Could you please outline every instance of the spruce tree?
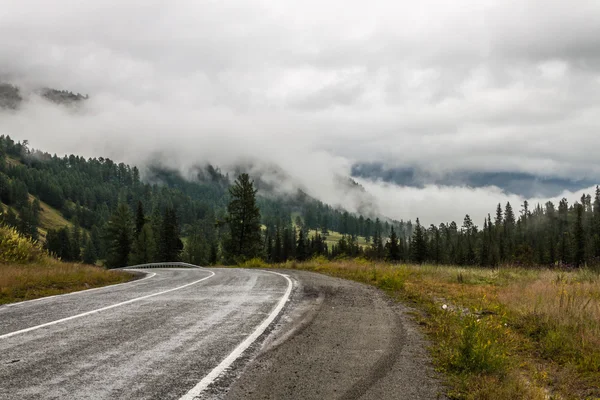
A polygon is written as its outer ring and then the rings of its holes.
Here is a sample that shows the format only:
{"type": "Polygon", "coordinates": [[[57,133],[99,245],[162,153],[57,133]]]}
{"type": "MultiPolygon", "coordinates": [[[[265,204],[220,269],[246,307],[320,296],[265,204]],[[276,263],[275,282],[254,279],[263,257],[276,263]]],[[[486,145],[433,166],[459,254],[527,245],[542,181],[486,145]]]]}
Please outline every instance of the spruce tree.
{"type": "Polygon", "coordinates": [[[296,244],[296,259],[300,261],[304,261],[308,258],[307,251],[307,247],[305,239],[303,230],[301,228],[298,233],[298,238],[296,244]]]}
{"type": "Polygon", "coordinates": [[[594,246],[594,253],[595,262],[600,263],[600,186],[596,186],[596,189],[593,206],[593,217],[592,234],[592,238],[594,246]]]}
{"type": "Polygon", "coordinates": [[[135,238],[133,242],[130,257],[130,265],[136,265],[149,263],[155,261],[157,256],[156,243],[151,225],[151,224],[145,222],[140,232],[135,238]]]}
{"type": "Polygon", "coordinates": [[[107,256],[106,263],[107,267],[112,268],[124,267],[128,265],[128,259],[131,248],[134,231],[134,226],[131,212],[126,203],[119,203],[117,208],[108,221],[105,231],[105,237],[107,245],[107,256]]]}
{"type": "Polygon", "coordinates": [[[423,228],[420,223],[419,218],[416,218],[416,225],[413,234],[411,244],[411,256],[412,260],[416,263],[421,264],[425,262],[427,258],[427,252],[425,232],[423,228]]]}
{"type": "Polygon", "coordinates": [[[72,250],[72,245],[71,240],[70,233],[67,227],[64,227],[58,230],[58,237],[59,245],[57,253],[56,251],[57,256],[61,258],[64,261],[75,261],[71,252],[72,250]]]}
{"type": "Polygon", "coordinates": [[[93,241],[88,237],[85,242],[83,254],[83,263],[88,264],[92,265],[96,263],[97,259],[97,254],[93,241]]]}
{"type": "Polygon", "coordinates": [[[271,232],[268,232],[266,239],[267,244],[266,245],[266,261],[270,263],[274,262],[275,255],[274,253],[274,249],[273,238],[271,232]]]}
{"type": "Polygon", "coordinates": [[[391,232],[389,241],[387,244],[387,253],[386,258],[392,262],[396,262],[400,261],[401,257],[400,252],[399,241],[393,226],[392,225],[391,232]]]}
{"type": "Polygon", "coordinates": [[[73,261],[81,261],[81,249],[82,245],[81,236],[81,231],[77,219],[71,231],[71,256],[73,261]]]}
{"type": "Polygon", "coordinates": [[[574,261],[576,266],[579,267],[583,265],[585,261],[585,235],[583,221],[584,205],[576,203],[575,205],[576,213],[576,222],[574,228],[573,236],[574,242],[574,261]]]}
{"type": "Polygon", "coordinates": [[[279,226],[276,231],[275,243],[273,253],[274,251],[274,262],[278,263],[283,261],[283,249],[282,238],[282,234],[279,228],[279,226]]]}
{"type": "Polygon", "coordinates": [[[138,201],[137,205],[136,214],[135,227],[135,231],[136,235],[140,234],[146,222],[146,219],[144,213],[143,205],[141,201],[138,201]]]}
{"type": "Polygon", "coordinates": [[[213,241],[210,246],[209,265],[216,265],[218,261],[219,256],[218,255],[218,247],[217,243],[213,241]]]}
{"type": "Polygon", "coordinates": [[[230,260],[245,260],[260,256],[262,247],[261,232],[261,218],[260,211],[256,203],[256,190],[247,173],[243,173],[237,179],[229,190],[231,199],[227,209],[228,213],[227,221],[229,225],[230,235],[226,244],[226,251],[230,260]]]}
{"type": "Polygon", "coordinates": [[[180,261],[180,256],[183,249],[183,243],[180,236],[177,218],[174,208],[167,207],[165,211],[160,229],[159,238],[158,260],[165,262],[173,262],[180,261]]]}

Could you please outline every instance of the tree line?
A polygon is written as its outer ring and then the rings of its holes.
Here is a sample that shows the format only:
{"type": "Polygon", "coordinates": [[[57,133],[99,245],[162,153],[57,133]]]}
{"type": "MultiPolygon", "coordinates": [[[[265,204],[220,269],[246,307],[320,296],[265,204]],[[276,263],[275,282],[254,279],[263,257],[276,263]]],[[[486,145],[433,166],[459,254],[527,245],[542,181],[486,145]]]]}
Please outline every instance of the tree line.
{"type": "Polygon", "coordinates": [[[571,205],[563,198],[557,206],[551,202],[531,208],[526,200],[517,213],[510,204],[499,205],[493,214],[486,217],[480,229],[467,214],[459,227],[455,221],[424,227],[417,218],[416,223],[367,217],[335,208],[311,198],[301,191],[284,199],[258,195],[255,185],[247,174],[241,174],[231,185],[229,176],[209,165],[197,169],[195,179],[185,179],[176,171],[150,165],[142,181],[139,169],[101,157],[87,159],[73,155],[61,157],[30,149],[27,141],[16,142],[7,136],[0,136],[0,222],[14,226],[24,235],[38,240],[42,202],[57,209],[72,224],[68,227],[47,230],[45,244],[48,250],[65,260],[92,263],[101,260],[108,266],[121,266],[133,263],[183,260],[197,264],[230,263],[257,256],[269,262],[308,259],[315,256],[335,257],[358,257],[395,262],[405,262],[492,266],[501,264],[582,266],[600,264],[600,189],[571,205]],[[336,244],[326,241],[331,229],[344,235],[336,244]]]}
{"type": "Polygon", "coordinates": [[[236,230],[232,230],[232,237],[239,237],[238,245],[232,250],[236,257],[258,257],[273,263],[295,260],[303,261],[315,256],[322,256],[331,258],[356,257],[393,262],[406,262],[463,265],[496,266],[502,264],[575,267],[600,265],[600,187],[596,187],[594,199],[588,194],[583,195],[580,202],[569,205],[567,200],[563,198],[556,207],[550,200],[543,207],[538,204],[532,209],[527,201],[523,202],[517,218],[510,202],[497,206],[493,221],[489,213],[480,229],[467,214],[460,227],[454,222],[424,227],[417,218],[411,234],[396,231],[394,224],[390,224],[388,234],[386,225],[377,219],[371,237],[366,239],[367,245],[359,245],[357,235],[345,235],[335,244],[329,247],[319,229],[312,230],[305,219],[298,217],[293,225],[286,221],[280,225],[267,226],[263,231],[259,225],[260,217],[258,208],[253,203],[254,190],[247,176],[235,183],[238,187],[232,191],[232,197],[247,199],[233,201],[235,213],[230,212],[230,225],[243,220],[236,230]]]}
{"type": "MultiPolygon", "coordinates": [[[[189,177],[184,178],[180,172],[151,164],[142,172],[137,167],[115,162],[108,158],[86,158],[74,155],[60,157],[30,148],[27,141],[18,142],[8,136],[0,135],[0,221],[15,227],[24,235],[44,241],[49,250],[69,261],[106,261],[107,265],[113,265],[110,222],[117,213],[126,220],[125,205],[132,215],[136,214],[140,202],[149,225],[142,232],[150,242],[158,240],[167,211],[176,217],[178,236],[185,245],[179,256],[182,260],[200,264],[231,260],[226,250],[228,205],[231,199],[229,176],[211,165],[195,168],[189,177]],[[71,223],[69,227],[52,227],[47,232],[43,232],[40,217],[47,206],[56,210],[71,223]]],[[[359,217],[324,204],[299,191],[294,195],[279,198],[271,196],[257,196],[256,203],[260,210],[261,226],[273,227],[291,223],[292,215],[309,216],[307,220],[325,230],[337,228],[340,223],[346,224],[350,221],[359,221],[359,217]]],[[[151,247],[147,259],[160,260],[159,252],[151,247]]],[[[140,232],[122,236],[132,238],[132,249],[140,232]]],[[[122,250],[120,261],[126,260],[122,250]]],[[[155,243],[153,248],[160,249],[159,243],[155,243]]]]}

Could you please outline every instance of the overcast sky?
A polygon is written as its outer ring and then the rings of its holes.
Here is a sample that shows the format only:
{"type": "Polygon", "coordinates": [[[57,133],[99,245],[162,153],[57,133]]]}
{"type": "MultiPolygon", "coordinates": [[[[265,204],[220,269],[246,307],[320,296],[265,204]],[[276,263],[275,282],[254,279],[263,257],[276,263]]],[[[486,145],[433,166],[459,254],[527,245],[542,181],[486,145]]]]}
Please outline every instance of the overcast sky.
{"type": "MultiPolygon", "coordinates": [[[[353,163],[380,161],[391,167],[416,167],[436,175],[456,171],[526,172],[538,175],[599,180],[600,164],[600,0],[522,0],[320,1],[78,0],[4,0],[0,12],[0,79],[31,88],[50,85],[91,95],[83,111],[73,112],[51,106],[33,98],[18,114],[0,114],[0,131],[52,152],[112,157],[137,164],[166,153],[168,162],[183,169],[207,161],[227,167],[240,161],[278,165],[308,192],[326,201],[356,208],[356,203],[334,187],[336,176],[348,176],[353,163]]],[[[366,200],[389,217],[409,219],[419,216],[428,223],[462,219],[468,211],[479,225],[498,202],[524,200],[494,188],[478,188],[431,186],[419,189],[361,180],[373,197],[366,200]]]]}

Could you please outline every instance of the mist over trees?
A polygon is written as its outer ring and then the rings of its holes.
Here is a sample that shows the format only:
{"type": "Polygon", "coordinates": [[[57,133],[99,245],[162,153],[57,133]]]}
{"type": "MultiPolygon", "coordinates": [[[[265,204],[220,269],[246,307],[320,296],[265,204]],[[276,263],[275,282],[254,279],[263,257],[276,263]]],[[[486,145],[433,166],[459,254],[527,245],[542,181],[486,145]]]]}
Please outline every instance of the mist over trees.
{"type": "MultiPolygon", "coordinates": [[[[232,251],[226,244],[232,228],[228,223],[228,207],[232,198],[230,177],[211,165],[198,169],[195,179],[184,179],[179,172],[154,166],[144,172],[144,181],[138,168],[101,157],[87,159],[73,155],[61,157],[31,149],[27,141],[17,142],[6,136],[0,136],[0,179],[1,221],[15,227],[24,235],[44,241],[48,250],[65,260],[93,262],[101,260],[108,266],[122,266],[126,264],[178,259],[197,264],[207,264],[233,260],[232,251]],[[41,229],[40,214],[52,207],[71,223],[68,227],[52,226],[41,229]]],[[[279,231],[280,253],[274,258],[285,259],[294,254],[298,238],[291,218],[301,219],[304,229],[326,233],[331,230],[348,235],[372,235],[376,227],[373,221],[324,204],[302,193],[281,197],[256,195],[255,206],[260,210],[261,244],[258,252],[255,245],[247,254],[266,257],[267,235],[275,245],[275,233],[279,231]]],[[[307,245],[306,256],[312,255],[312,238],[304,231],[300,242],[307,245]]],[[[317,254],[325,254],[324,238],[318,237],[316,247],[317,254]]],[[[410,231],[410,223],[397,222],[398,229],[410,231]]],[[[376,229],[389,231],[391,224],[386,222],[376,229]]]]}
{"type": "Polygon", "coordinates": [[[294,195],[280,197],[258,193],[247,173],[241,173],[231,185],[229,176],[210,165],[198,169],[196,179],[185,179],[176,171],[154,166],[145,171],[143,181],[139,169],[101,157],[87,159],[73,155],[61,157],[30,149],[27,141],[16,142],[7,136],[0,136],[0,222],[13,226],[23,235],[43,241],[50,252],[67,261],[103,262],[105,266],[114,267],[157,261],[184,261],[202,265],[245,260],[255,257],[271,262],[300,261],[319,256],[332,258],[353,257],[400,262],[493,266],[504,264],[581,266],[600,264],[600,189],[570,205],[565,198],[556,205],[551,202],[532,206],[526,202],[520,205],[500,204],[479,226],[467,214],[463,221],[424,226],[419,222],[385,220],[356,215],[320,202],[299,191],[294,195]],[[41,217],[48,206],[54,208],[69,221],[69,226],[57,226],[42,230],[41,217]],[[342,236],[332,241],[332,233],[342,236]]]}

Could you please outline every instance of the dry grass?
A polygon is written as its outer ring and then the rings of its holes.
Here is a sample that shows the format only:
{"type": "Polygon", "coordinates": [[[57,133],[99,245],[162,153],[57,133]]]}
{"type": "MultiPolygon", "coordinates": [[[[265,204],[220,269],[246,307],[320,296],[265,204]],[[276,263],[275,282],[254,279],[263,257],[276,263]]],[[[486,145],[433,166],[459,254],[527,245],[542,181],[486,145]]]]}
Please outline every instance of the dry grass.
{"type": "MultiPolygon", "coordinates": [[[[327,235],[323,235],[325,243],[330,247],[339,243],[339,241],[344,235],[338,232],[329,230],[327,235]]],[[[359,236],[356,238],[358,246],[364,247],[368,245],[364,237],[359,236]]],[[[309,238],[315,238],[315,230],[311,230],[309,233],[309,238]]]]}
{"type": "Polygon", "coordinates": [[[324,259],[317,259],[304,263],[289,262],[278,267],[308,270],[367,283],[382,288],[397,299],[414,304],[420,311],[415,318],[433,341],[431,351],[438,369],[446,374],[449,398],[458,399],[600,399],[600,276],[590,271],[559,272],[550,270],[509,267],[494,269],[449,267],[445,266],[393,265],[356,260],[330,262],[324,259]]]}
{"type": "MultiPolygon", "coordinates": [[[[58,229],[67,226],[71,227],[73,224],[64,218],[60,212],[46,203],[41,201],[40,202],[41,209],[40,216],[40,223],[41,227],[45,230],[52,229],[58,229]]],[[[30,201],[33,201],[34,197],[30,195],[30,201]]]]}
{"type": "Polygon", "coordinates": [[[24,264],[0,264],[0,304],[3,304],[83,290],[90,288],[125,282],[132,279],[132,275],[124,272],[107,270],[99,267],[77,264],[64,263],[57,261],[50,261],[46,263],[24,264]]]}
{"type": "Polygon", "coordinates": [[[0,226],[0,304],[3,304],[81,290],[89,288],[124,282],[134,279],[131,274],[120,271],[110,271],[99,267],[70,263],[64,263],[48,256],[38,244],[20,236],[14,229],[0,226]]]}
{"type": "MultiPolygon", "coordinates": [[[[56,209],[44,202],[40,201],[41,210],[40,213],[40,225],[38,228],[39,236],[41,241],[44,242],[46,238],[48,229],[58,229],[66,226],[71,228],[73,225],[70,221],[66,220],[60,212],[56,209]]],[[[14,213],[17,214],[16,208],[5,205],[3,202],[2,205],[5,208],[11,208],[14,213]]],[[[32,201],[36,198],[29,194],[29,200],[32,201]]]]}

